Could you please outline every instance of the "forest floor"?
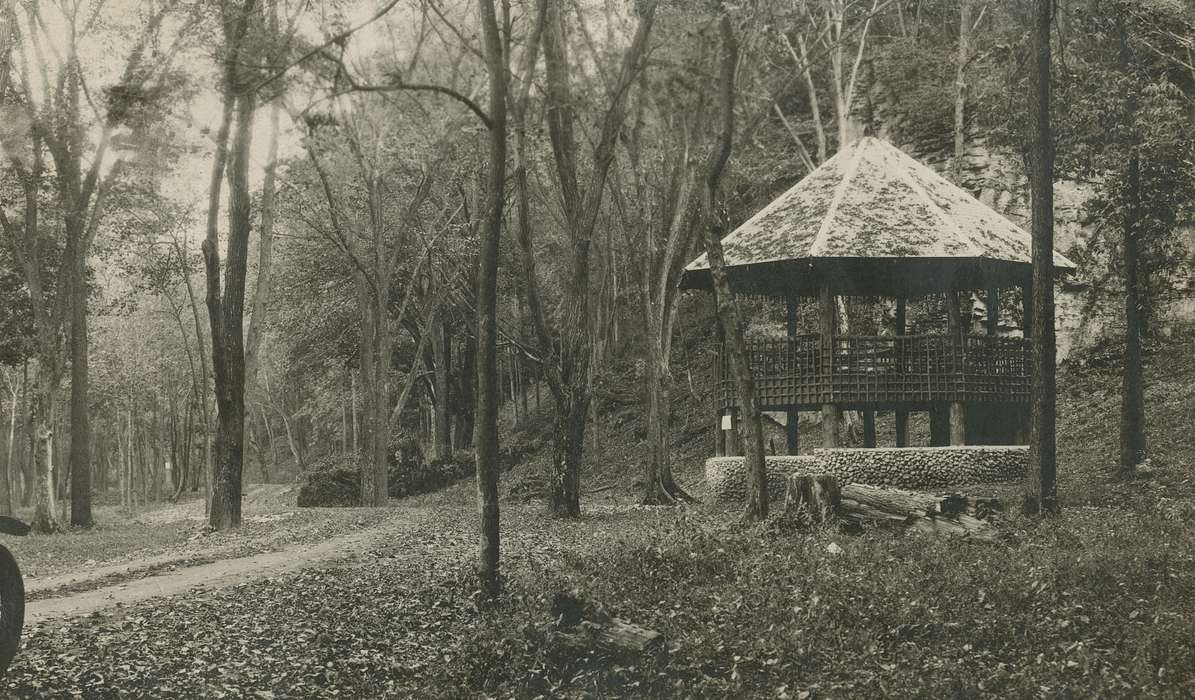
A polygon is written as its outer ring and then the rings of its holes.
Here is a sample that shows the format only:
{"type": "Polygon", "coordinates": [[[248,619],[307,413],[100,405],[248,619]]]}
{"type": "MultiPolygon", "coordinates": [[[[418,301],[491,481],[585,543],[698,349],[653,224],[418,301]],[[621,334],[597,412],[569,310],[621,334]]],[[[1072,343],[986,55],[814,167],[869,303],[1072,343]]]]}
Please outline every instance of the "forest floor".
{"type": "MultiPolygon", "coordinates": [[[[1060,515],[1043,521],[1009,511],[998,524],[996,541],[984,542],[873,530],[852,537],[833,530],[791,533],[772,524],[748,525],[717,507],[649,508],[632,505],[633,492],[610,489],[588,498],[580,521],[547,519],[539,501],[508,497],[502,512],[504,593],[492,603],[476,592],[472,567],[476,544],[474,492],[468,483],[373,510],[318,511],[253,523],[215,548],[233,555],[248,552],[256,563],[212,584],[57,618],[31,616],[22,650],[0,686],[0,695],[86,697],[681,696],[793,698],[890,695],[1137,696],[1191,697],[1195,692],[1195,435],[1195,356],[1175,350],[1153,354],[1148,372],[1152,471],[1132,480],[1115,479],[1116,368],[1070,369],[1060,377],[1060,515]],[[557,644],[550,607],[556,592],[572,592],[620,617],[664,633],[669,653],[653,658],[620,657],[557,644]],[[307,533],[286,544],[265,533],[308,522],[307,533]],[[322,552],[305,561],[301,548],[322,552]]],[[[281,492],[246,508],[250,519],[291,509],[281,492]]],[[[198,521],[145,518],[143,528],[178,527],[195,535],[198,521]]],[[[127,582],[129,586],[173,581],[176,571],[127,582]]],[[[596,468],[587,483],[601,485],[618,474],[596,468]]],[[[161,546],[125,558],[142,561],[169,553],[161,546]]],[[[55,597],[30,602],[31,613],[55,597]]],[[[194,517],[184,509],[161,517],[194,517]]]]}

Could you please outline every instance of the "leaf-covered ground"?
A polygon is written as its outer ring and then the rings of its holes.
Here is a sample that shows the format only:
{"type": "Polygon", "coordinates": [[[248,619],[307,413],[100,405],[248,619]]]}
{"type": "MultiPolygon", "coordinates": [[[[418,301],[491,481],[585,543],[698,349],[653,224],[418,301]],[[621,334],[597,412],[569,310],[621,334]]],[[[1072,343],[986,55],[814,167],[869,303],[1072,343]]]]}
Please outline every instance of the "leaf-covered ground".
{"type": "Polygon", "coordinates": [[[503,506],[505,593],[495,602],[482,601],[471,582],[476,520],[469,484],[393,505],[392,538],[367,549],[352,564],[254,580],[215,592],[195,591],[94,616],[28,628],[24,648],[0,688],[15,696],[152,697],[467,697],[486,696],[867,697],[876,695],[1053,697],[1132,696],[1191,697],[1195,687],[1195,440],[1188,429],[1195,414],[1195,365],[1181,356],[1150,370],[1154,474],[1134,481],[1113,481],[1116,395],[1110,371],[1064,374],[1060,415],[1061,485],[1065,506],[1061,516],[1042,522],[1008,514],[991,544],[873,530],[860,536],[743,526],[734,515],[703,507],[671,510],[593,504],[578,523],[547,519],[538,502],[503,506]],[[555,642],[549,602],[557,591],[574,591],[607,611],[666,634],[670,653],[662,659],[626,659],[567,648],[555,642]]]}
{"type": "Polygon", "coordinates": [[[998,543],[975,543],[878,532],[851,539],[831,532],[796,534],[741,526],[725,514],[703,510],[594,509],[579,523],[545,520],[538,506],[507,507],[504,516],[507,591],[495,604],[482,603],[471,585],[472,524],[464,487],[418,506],[408,528],[352,566],[316,570],[141,604],[128,609],[28,630],[24,649],[5,680],[7,692],[21,696],[189,696],[193,697],[571,695],[674,695],[786,697],[892,694],[1109,695],[1195,693],[1195,542],[1185,514],[1077,506],[1044,525],[1012,517],[998,543]],[[671,653],[661,662],[571,654],[550,643],[549,601],[553,592],[574,590],[616,614],[666,633],[671,653]],[[842,555],[827,551],[831,541],[841,545],[842,555]]]}

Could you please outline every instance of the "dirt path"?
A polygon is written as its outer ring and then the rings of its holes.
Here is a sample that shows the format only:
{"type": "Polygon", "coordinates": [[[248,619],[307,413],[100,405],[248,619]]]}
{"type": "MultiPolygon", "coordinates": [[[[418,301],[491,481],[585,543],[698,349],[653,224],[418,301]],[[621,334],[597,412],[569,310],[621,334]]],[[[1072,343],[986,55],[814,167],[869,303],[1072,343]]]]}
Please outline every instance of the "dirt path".
{"type": "MultiPolygon", "coordinates": [[[[25,620],[27,625],[61,618],[78,617],[109,608],[132,604],[149,598],[181,594],[195,588],[215,590],[261,577],[296,571],[314,565],[355,558],[380,538],[402,526],[407,519],[400,518],[367,530],[331,538],[318,543],[295,545],[276,551],[192,566],[68,595],[32,601],[26,604],[25,620]]],[[[32,589],[41,590],[69,585],[72,581],[93,580],[99,576],[114,575],[129,570],[129,566],[144,567],[149,559],[72,575],[39,581],[32,589]]],[[[157,557],[167,566],[170,562],[170,556],[157,557]]]]}
{"type": "MultiPolygon", "coordinates": [[[[154,597],[178,595],[195,588],[214,590],[268,576],[274,576],[344,559],[355,559],[384,539],[418,526],[426,514],[418,508],[398,510],[375,526],[320,541],[288,546],[274,551],[232,558],[218,549],[164,554],[45,577],[29,579],[26,583],[26,596],[38,598],[25,603],[25,625],[35,625],[40,622],[86,615],[108,608],[125,606],[154,597]],[[76,592],[65,592],[82,588],[89,589],[76,592]]],[[[162,515],[155,514],[155,520],[194,520],[196,505],[185,505],[162,515]]],[[[257,493],[259,506],[278,496],[272,491],[257,493]]],[[[265,514],[256,517],[277,517],[282,514],[265,514]]],[[[202,517],[202,504],[197,504],[198,516],[202,517]]]]}

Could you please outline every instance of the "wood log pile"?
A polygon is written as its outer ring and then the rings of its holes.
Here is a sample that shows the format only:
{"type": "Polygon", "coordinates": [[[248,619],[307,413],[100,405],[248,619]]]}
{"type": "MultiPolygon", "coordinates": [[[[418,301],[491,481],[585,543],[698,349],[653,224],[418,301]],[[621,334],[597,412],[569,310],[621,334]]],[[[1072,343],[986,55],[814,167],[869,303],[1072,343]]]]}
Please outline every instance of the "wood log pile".
{"type": "Polygon", "coordinates": [[[937,494],[851,483],[840,487],[833,476],[792,474],[788,480],[782,518],[800,525],[807,525],[834,522],[855,528],[883,525],[901,526],[928,533],[962,535],[984,539],[991,538],[989,516],[1001,509],[996,499],[968,497],[957,493],[937,494]]]}

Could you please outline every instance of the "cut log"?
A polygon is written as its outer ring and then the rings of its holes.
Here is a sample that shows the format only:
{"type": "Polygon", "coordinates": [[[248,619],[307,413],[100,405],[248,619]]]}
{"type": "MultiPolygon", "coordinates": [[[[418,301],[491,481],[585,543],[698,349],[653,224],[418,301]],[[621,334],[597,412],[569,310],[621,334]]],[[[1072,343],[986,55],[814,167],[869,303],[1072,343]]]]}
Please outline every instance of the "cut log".
{"type": "Polygon", "coordinates": [[[840,489],[836,480],[830,475],[809,475],[793,474],[788,477],[783,517],[803,525],[818,524],[834,518],[839,508],[840,496],[840,489]]]}
{"type": "Polygon", "coordinates": [[[602,623],[585,621],[578,626],[594,646],[611,652],[641,655],[659,654],[665,650],[665,639],[662,633],[627,622],[618,618],[610,618],[608,622],[602,623]]]}
{"type": "Polygon", "coordinates": [[[557,644],[579,654],[595,649],[622,655],[654,655],[666,652],[666,640],[662,633],[610,616],[598,606],[588,603],[571,594],[558,593],[554,596],[551,612],[556,621],[558,632],[554,637],[557,644]]]}
{"type": "Polygon", "coordinates": [[[932,534],[960,535],[979,539],[990,540],[994,539],[988,522],[963,514],[954,517],[916,518],[912,520],[911,527],[917,531],[932,534]]]}
{"type": "Polygon", "coordinates": [[[943,495],[884,488],[852,483],[842,488],[838,513],[841,519],[848,524],[860,525],[865,522],[876,524],[898,524],[925,533],[964,535],[981,539],[991,539],[990,524],[982,518],[1000,509],[999,501],[990,498],[970,499],[958,494],[943,495]]]}
{"type": "Polygon", "coordinates": [[[866,504],[882,511],[922,515],[920,516],[953,515],[964,512],[968,499],[958,494],[941,495],[851,483],[842,489],[842,497],[859,503],[866,504]]]}

